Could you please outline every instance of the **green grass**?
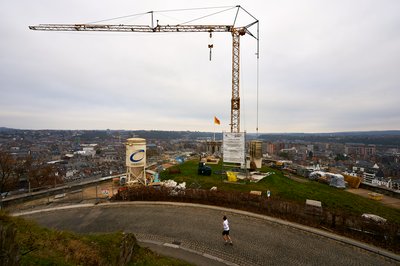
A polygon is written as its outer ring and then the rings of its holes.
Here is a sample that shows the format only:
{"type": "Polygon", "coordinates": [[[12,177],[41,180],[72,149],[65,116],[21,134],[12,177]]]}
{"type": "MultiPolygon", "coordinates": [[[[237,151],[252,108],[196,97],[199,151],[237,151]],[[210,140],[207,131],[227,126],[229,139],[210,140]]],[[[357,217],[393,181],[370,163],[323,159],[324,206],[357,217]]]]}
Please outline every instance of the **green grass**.
{"type": "MultiPolygon", "coordinates": [[[[12,244],[18,246],[19,265],[116,265],[120,251],[120,246],[124,236],[122,232],[106,234],[93,234],[81,235],[70,232],[53,230],[42,227],[31,221],[16,217],[12,217],[0,211],[0,231],[9,228],[16,230],[15,240],[8,236],[5,241],[5,246],[12,244]]],[[[136,246],[132,259],[128,265],[191,265],[182,261],[155,254],[147,248],[143,248],[136,246]]],[[[10,250],[3,246],[4,251],[10,250]]]]}
{"type": "Polygon", "coordinates": [[[260,171],[267,172],[272,172],[276,173],[265,178],[257,183],[247,182],[245,185],[233,184],[222,182],[227,177],[219,175],[215,175],[215,171],[223,170],[221,165],[209,165],[212,169],[212,176],[201,176],[197,175],[197,161],[188,161],[178,166],[182,172],[178,174],[170,174],[165,170],[161,175],[162,180],[172,179],[178,182],[187,182],[186,186],[189,187],[194,183],[200,184],[202,189],[209,189],[215,185],[219,190],[248,192],[252,190],[258,190],[264,192],[270,189],[272,197],[303,203],[308,199],[318,200],[322,202],[323,207],[332,210],[343,210],[358,215],[365,213],[372,213],[383,217],[393,222],[400,224],[400,210],[386,206],[379,202],[353,194],[344,190],[339,189],[313,181],[303,183],[295,181],[284,176],[280,170],[264,167],[260,171]]]}
{"type": "Polygon", "coordinates": [[[163,265],[168,266],[183,266],[192,265],[185,262],[175,259],[162,256],[150,251],[148,248],[141,248],[135,255],[133,258],[134,263],[133,261],[128,265],[143,266],[163,265]]]}

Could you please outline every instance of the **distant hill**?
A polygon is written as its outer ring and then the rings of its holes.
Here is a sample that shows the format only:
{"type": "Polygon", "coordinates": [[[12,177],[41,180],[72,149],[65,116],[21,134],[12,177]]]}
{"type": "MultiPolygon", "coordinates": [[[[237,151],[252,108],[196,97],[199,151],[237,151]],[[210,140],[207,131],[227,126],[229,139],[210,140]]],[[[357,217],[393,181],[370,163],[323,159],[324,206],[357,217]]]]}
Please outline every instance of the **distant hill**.
{"type": "Polygon", "coordinates": [[[4,127],[0,127],[0,132],[9,131],[15,131],[15,129],[4,127]]]}
{"type": "MultiPolygon", "coordinates": [[[[153,130],[149,131],[145,130],[139,130],[137,131],[132,131],[132,134],[133,133],[139,137],[151,139],[193,139],[204,138],[204,139],[213,137],[213,133],[209,132],[187,131],[159,131],[153,130]]],[[[222,134],[220,133],[216,133],[216,139],[220,139],[222,138],[222,134]]]]}
{"type": "MultiPolygon", "coordinates": [[[[309,142],[349,143],[360,143],[400,147],[400,130],[386,130],[384,131],[357,131],[343,132],[321,133],[259,133],[258,136],[254,133],[246,133],[246,140],[259,139],[266,141],[286,141],[309,142]]],[[[177,139],[181,140],[210,139],[214,138],[214,132],[186,131],[171,131],[149,130],[29,130],[15,129],[4,127],[0,127],[0,132],[15,133],[23,131],[29,131],[64,132],[70,132],[74,131],[79,132],[79,137],[83,140],[90,140],[108,138],[108,134],[120,134],[124,136],[134,136],[148,139],[169,140],[177,139]]],[[[216,132],[215,135],[216,140],[222,140],[222,132],[216,132]]]]}
{"type": "Polygon", "coordinates": [[[260,135],[260,139],[268,141],[285,141],[283,140],[290,141],[319,142],[342,143],[359,143],[380,145],[391,146],[400,146],[400,130],[390,130],[386,131],[373,131],[351,132],[320,133],[295,133],[273,134],[266,134],[260,135]]]}

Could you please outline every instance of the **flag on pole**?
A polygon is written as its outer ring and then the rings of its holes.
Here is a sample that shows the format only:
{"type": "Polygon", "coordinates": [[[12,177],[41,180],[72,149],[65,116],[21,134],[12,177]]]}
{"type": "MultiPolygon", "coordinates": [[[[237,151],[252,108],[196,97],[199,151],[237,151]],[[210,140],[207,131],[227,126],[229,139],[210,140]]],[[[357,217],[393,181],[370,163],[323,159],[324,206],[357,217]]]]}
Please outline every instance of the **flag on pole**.
{"type": "Polygon", "coordinates": [[[215,115],[214,118],[214,124],[220,125],[220,121],[215,115]]]}

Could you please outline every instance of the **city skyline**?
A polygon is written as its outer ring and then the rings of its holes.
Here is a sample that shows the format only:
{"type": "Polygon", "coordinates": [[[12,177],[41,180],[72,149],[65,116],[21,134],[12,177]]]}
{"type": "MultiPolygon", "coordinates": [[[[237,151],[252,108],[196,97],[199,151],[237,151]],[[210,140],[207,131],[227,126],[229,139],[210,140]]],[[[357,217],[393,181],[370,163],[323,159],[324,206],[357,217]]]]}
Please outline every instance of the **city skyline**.
{"type": "MultiPolygon", "coordinates": [[[[5,1],[0,4],[0,17],[3,40],[0,44],[0,80],[1,92],[0,127],[28,129],[95,129],[156,130],[229,131],[231,88],[231,37],[229,33],[214,33],[212,40],[214,46],[210,63],[208,46],[210,39],[207,33],[178,33],[166,34],[37,32],[28,30],[28,26],[44,23],[87,23],[104,19],[155,10],[216,6],[235,6],[234,1],[167,1],[151,1],[133,4],[129,1],[106,2],[50,1],[31,2],[27,1],[5,1]],[[221,126],[213,126],[214,115],[221,121],[221,126]]],[[[259,132],[266,133],[295,132],[327,132],[393,130],[400,130],[399,77],[396,70],[400,67],[399,1],[355,1],[279,1],[279,3],[254,1],[243,3],[243,7],[260,21],[259,132]]],[[[247,35],[241,38],[241,130],[255,133],[256,123],[256,41],[247,35]]],[[[171,16],[160,15],[160,25],[183,19],[178,11],[171,16]]],[[[133,24],[142,22],[135,16],[109,23],[133,24]]],[[[223,19],[229,19],[231,14],[227,14],[223,19]]]]}

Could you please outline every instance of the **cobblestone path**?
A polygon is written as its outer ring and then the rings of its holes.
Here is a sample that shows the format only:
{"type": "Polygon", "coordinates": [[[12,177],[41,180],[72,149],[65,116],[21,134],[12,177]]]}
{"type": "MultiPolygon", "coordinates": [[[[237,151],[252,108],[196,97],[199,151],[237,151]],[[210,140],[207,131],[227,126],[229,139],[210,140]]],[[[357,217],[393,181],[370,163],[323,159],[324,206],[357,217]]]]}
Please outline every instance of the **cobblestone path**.
{"type": "Polygon", "coordinates": [[[99,205],[91,207],[56,210],[25,215],[25,217],[35,220],[44,226],[83,233],[123,231],[135,233],[139,241],[151,241],[171,244],[196,253],[221,259],[227,264],[248,265],[361,265],[398,265],[398,262],[368,251],[321,236],[291,227],[227,210],[187,206],[125,204],[121,205],[99,205]],[[227,215],[230,223],[231,235],[234,245],[224,245],[222,237],[222,215],[227,215]]]}

